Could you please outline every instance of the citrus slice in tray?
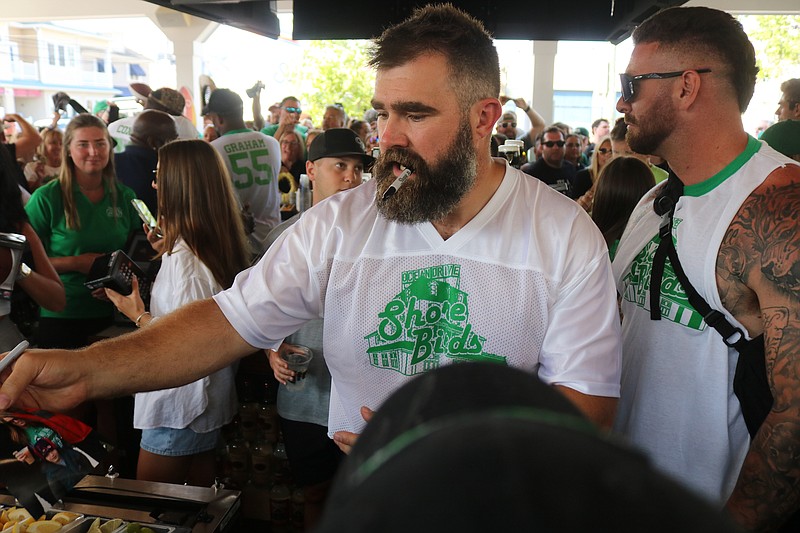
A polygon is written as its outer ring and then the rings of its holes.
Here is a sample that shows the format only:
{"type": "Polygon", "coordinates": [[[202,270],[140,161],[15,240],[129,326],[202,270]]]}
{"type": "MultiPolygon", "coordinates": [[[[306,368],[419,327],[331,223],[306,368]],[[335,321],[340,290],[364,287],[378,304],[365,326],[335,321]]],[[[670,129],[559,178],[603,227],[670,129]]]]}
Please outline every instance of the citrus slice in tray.
{"type": "Polygon", "coordinates": [[[81,516],[75,513],[67,512],[59,512],[53,516],[50,520],[58,522],[65,525],[74,521],[81,516]]]}
{"type": "Polygon", "coordinates": [[[53,520],[44,520],[42,521],[38,521],[28,525],[26,533],[54,533],[61,530],[63,526],[60,522],[53,520]]]}

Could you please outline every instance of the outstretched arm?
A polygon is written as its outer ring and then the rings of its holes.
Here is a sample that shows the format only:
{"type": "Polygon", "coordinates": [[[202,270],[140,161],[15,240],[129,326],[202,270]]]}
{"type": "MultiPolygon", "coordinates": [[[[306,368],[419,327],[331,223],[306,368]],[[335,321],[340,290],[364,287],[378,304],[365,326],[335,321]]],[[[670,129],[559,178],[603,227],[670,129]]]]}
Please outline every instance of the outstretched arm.
{"type": "Polygon", "coordinates": [[[797,230],[800,210],[800,166],[787,166],[773,172],[765,183],[748,198],[729,227],[721,248],[717,268],[723,302],[733,315],[748,328],[752,336],[764,333],[767,378],[774,398],[773,407],[752,442],[727,507],[735,519],[749,531],[770,531],[776,529],[787,517],[800,508],[800,458],[797,454],[797,444],[800,440],[800,280],[797,273],[800,268],[800,235],[797,230]]]}
{"type": "Polygon", "coordinates": [[[36,129],[19,114],[10,114],[5,116],[4,121],[15,122],[21,127],[21,133],[18,135],[15,143],[16,147],[16,154],[17,158],[22,159],[27,162],[31,161],[35,150],[42,141],[41,137],[36,129]]]}
{"type": "Polygon", "coordinates": [[[545,128],[546,124],[542,116],[538,114],[538,112],[525,102],[524,98],[516,98],[514,101],[518,109],[519,109],[526,113],[532,124],[529,134],[532,142],[545,128]]]}
{"type": "Polygon", "coordinates": [[[13,404],[25,408],[64,411],[88,399],[120,396],[136,392],[175,387],[195,381],[257,350],[242,339],[224,316],[214,300],[206,299],[189,304],[133,333],[97,343],[78,351],[58,350],[29,350],[14,364],[10,373],[7,369],[0,376],[3,382],[0,388],[0,411],[13,404]]]}
{"type": "Polygon", "coordinates": [[[53,311],[62,311],[66,304],[65,290],[62,282],[46,254],[43,244],[29,223],[23,223],[22,232],[26,238],[34,260],[34,269],[29,277],[17,281],[18,285],[38,304],[46,309],[53,311]]]}

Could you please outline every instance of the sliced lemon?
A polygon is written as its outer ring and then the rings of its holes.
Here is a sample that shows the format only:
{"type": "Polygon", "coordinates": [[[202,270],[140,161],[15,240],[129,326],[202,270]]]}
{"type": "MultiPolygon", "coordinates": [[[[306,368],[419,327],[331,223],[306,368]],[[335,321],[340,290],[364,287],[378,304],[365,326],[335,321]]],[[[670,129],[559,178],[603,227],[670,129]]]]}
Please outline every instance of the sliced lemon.
{"type": "Polygon", "coordinates": [[[74,521],[81,515],[77,515],[79,514],[68,512],[59,512],[52,517],[51,520],[61,523],[63,526],[74,521]]]}
{"type": "Polygon", "coordinates": [[[31,514],[27,510],[23,508],[16,508],[12,510],[9,510],[8,517],[9,521],[14,521],[19,522],[28,518],[32,518],[31,514]]]}
{"type": "Polygon", "coordinates": [[[111,533],[117,529],[122,525],[123,521],[120,519],[113,519],[100,526],[101,533],[111,533]]]}
{"type": "Polygon", "coordinates": [[[100,518],[96,518],[91,524],[87,533],[102,533],[100,529],[100,518]]]}
{"type": "Polygon", "coordinates": [[[42,521],[35,522],[27,526],[27,533],[52,533],[62,530],[62,524],[54,520],[44,520],[42,521]]]}

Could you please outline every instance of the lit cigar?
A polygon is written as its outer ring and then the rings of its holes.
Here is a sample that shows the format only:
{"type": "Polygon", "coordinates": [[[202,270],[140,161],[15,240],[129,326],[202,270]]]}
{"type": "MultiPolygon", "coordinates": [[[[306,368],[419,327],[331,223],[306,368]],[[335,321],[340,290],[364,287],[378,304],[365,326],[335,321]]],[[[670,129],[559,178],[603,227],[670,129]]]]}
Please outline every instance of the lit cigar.
{"type": "Polygon", "coordinates": [[[382,200],[385,201],[397,192],[402,185],[413,172],[414,171],[410,167],[406,167],[402,172],[384,193],[382,200]]]}

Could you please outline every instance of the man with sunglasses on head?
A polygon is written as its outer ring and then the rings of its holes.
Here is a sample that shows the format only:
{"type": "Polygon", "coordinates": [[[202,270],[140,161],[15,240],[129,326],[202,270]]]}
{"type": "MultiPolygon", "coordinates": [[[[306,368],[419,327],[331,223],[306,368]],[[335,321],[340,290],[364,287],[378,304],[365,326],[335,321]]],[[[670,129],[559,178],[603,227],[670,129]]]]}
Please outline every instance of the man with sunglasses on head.
{"type": "Polygon", "coordinates": [[[571,197],[571,192],[577,170],[573,164],[565,160],[565,142],[564,133],[557,127],[551,126],[543,132],[542,147],[542,155],[534,163],[527,163],[521,167],[522,171],[537,178],[559,192],[571,197]]]}
{"type": "Polygon", "coordinates": [[[267,125],[260,132],[280,140],[284,133],[289,132],[293,129],[296,131],[305,139],[308,128],[299,124],[302,109],[299,100],[292,96],[287,96],[280,102],[280,113],[278,123],[267,125]]]}
{"type": "Polygon", "coordinates": [[[628,124],[627,139],[632,151],[664,157],[672,171],[666,184],[657,185],[635,208],[618,248],[613,266],[623,314],[622,392],[615,427],[637,447],[646,452],[658,467],[729,512],[748,531],[774,531],[800,507],[800,461],[797,454],[800,430],[800,235],[797,222],[800,211],[800,166],[744,132],[741,117],[753,94],[757,71],[754,50],[739,22],[726,12],[702,7],[668,8],[642,23],[633,33],[634,48],[628,67],[621,76],[622,96],[616,105],[628,124]],[[737,364],[762,364],[761,379],[773,400],[754,410],[748,396],[758,388],[750,382],[740,389],[734,380],[737,364]],[[727,325],[732,333],[726,337],[718,329],[727,325]],[[707,305],[698,300],[687,286],[691,285],[707,305]],[[714,124],[714,135],[708,135],[708,124],[714,124]]]}

